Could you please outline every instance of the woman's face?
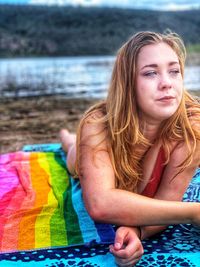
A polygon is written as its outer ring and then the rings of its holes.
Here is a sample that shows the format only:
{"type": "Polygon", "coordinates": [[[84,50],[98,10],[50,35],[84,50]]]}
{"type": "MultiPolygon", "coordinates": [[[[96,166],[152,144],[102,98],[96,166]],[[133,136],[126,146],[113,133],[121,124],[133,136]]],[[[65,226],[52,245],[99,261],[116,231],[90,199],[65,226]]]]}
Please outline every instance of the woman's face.
{"type": "Polygon", "coordinates": [[[183,78],[180,71],[180,67],[178,58],[176,54],[172,48],[165,43],[160,43],[149,45],[142,47],[138,55],[137,63],[136,86],[136,91],[137,101],[139,108],[139,114],[141,119],[147,122],[153,121],[160,122],[167,119],[175,113],[180,103],[182,97],[183,89],[183,78]]]}

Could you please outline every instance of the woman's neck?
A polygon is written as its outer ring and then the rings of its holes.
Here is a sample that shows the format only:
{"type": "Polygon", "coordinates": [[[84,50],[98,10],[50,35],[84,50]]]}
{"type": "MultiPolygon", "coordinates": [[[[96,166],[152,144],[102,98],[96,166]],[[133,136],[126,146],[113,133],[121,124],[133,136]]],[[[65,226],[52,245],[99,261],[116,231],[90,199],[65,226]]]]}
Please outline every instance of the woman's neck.
{"type": "Polygon", "coordinates": [[[144,122],[141,127],[144,137],[151,142],[153,142],[156,138],[158,135],[158,131],[160,127],[160,123],[154,122],[144,122]]]}

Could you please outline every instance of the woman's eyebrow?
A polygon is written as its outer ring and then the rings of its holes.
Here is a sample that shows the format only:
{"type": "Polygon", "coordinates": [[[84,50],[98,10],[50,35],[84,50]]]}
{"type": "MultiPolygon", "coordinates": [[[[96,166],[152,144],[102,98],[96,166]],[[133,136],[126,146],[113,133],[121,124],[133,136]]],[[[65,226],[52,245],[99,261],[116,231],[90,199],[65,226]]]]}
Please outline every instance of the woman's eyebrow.
{"type": "MultiPolygon", "coordinates": [[[[148,67],[153,68],[157,68],[158,66],[158,64],[150,64],[143,66],[141,69],[141,70],[148,67]]],[[[170,66],[178,64],[179,66],[179,62],[177,61],[172,61],[167,64],[170,66]]]]}
{"type": "Polygon", "coordinates": [[[150,65],[146,65],[141,68],[141,70],[148,67],[155,68],[159,66],[156,64],[148,64],[150,65]]]}
{"type": "Polygon", "coordinates": [[[179,62],[177,61],[172,61],[171,63],[170,61],[168,65],[170,66],[175,65],[177,65],[175,64],[179,65],[179,62]]]}

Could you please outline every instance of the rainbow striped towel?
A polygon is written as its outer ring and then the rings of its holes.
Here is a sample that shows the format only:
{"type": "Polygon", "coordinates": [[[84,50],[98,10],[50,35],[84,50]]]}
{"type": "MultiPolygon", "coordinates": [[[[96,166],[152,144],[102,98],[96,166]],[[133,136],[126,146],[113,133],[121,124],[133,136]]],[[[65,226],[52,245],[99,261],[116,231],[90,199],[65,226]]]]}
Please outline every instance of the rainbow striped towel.
{"type": "Polygon", "coordinates": [[[112,243],[114,238],[114,231],[111,225],[97,223],[93,222],[86,211],[83,203],[79,181],[70,177],[65,164],[65,154],[59,149],[54,152],[27,152],[21,151],[19,152],[0,155],[0,252],[4,252],[23,251],[44,248],[52,248],[84,244],[89,246],[92,244],[112,243]]]}
{"type": "MultiPolygon", "coordinates": [[[[41,145],[28,145],[23,148],[27,153],[21,152],[10,154],[0,156],[0,228],[0,251],[8,251],[0,254],[0,266],[5,267],[29,267],[38,266],[55,267],[66,266],[99,267],[116,266],[114,258],[109,252],[108,243],[113,242],[113,230],[110,225],[96,224],[91,220],[86,211],[83,204],[79,182],[78,180],[74,180],[68,175],[65,164],[65,156],[62,151],[60,144],[43,144],[41,145]],[[88,244],[88,246],[79,246],[79,244],[88,244]],[[19,251],[22,249],[27,249],[27,251],[19,251]],[[96,247],[91,245],[97,243],[96,247]],[[43,247],[48,247],[45,249],[39,249],[43,247]],[[78,246],[73,246],[73,244],[78,244],[78,246]],[[54,247],[54,249],[49,249],[49,247],[54,247]]],[[[186,266],[191,267],[199,267],[200,257],[200,232],[199,228],[188,225],[180,225],[168,226],[163,233],[143,241],[143,245],[145,253],[141,260],[135,265],[139,267],[149,266],[178,267],[186,266]]],[[[194,175],[192,180],[183,198],[184,201],[200,201],[200,167],[194,175]]]]}

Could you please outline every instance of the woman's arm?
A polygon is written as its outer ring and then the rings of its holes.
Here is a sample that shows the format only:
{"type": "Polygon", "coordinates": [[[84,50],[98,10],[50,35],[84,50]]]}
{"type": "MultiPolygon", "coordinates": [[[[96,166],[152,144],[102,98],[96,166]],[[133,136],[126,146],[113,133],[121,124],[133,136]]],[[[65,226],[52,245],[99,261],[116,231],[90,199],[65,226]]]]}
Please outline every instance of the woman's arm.
{"type": "MultiPolygon", "coordinates": [[[[159,199],[173,201],[181,201],[186,190],[194,174],[194,173],[200,162],[199,151],[200,153],[200,142],[197,142],[197,147],[194,155],[193,160],[189,166],[182,172],[176,176],[175,176],[179,170],[177,166],[182,163],[186,156],[187,146],[184,144],[177,146],[173,151],[170,157],[170,161],[166,167],[160,184],[158,189],[154,197],[154,198],[159,199]]],[[[146,238],[162,231],[167,227],[163,226],[147,226],[141,228],[142,234],[142,239],[146,238]]]]}
{"type": "Polygon", "coordinates": [[[200,204],[196,203],[183,203],[179,201],[169,201],[152,199],[133,193],[115,188],[115,178],[105,139],[105,132],[99,125],[90,123],[85,123],[82,129],[80,147],[79,170],[80,180],[82,188],[84,201],[87,209],[90,215],[94,220],[108,223],[112,223],[120,225],[145,226],[146,225],[164,225],[184,223],[193,223],[200,224],[200,204]]]}

